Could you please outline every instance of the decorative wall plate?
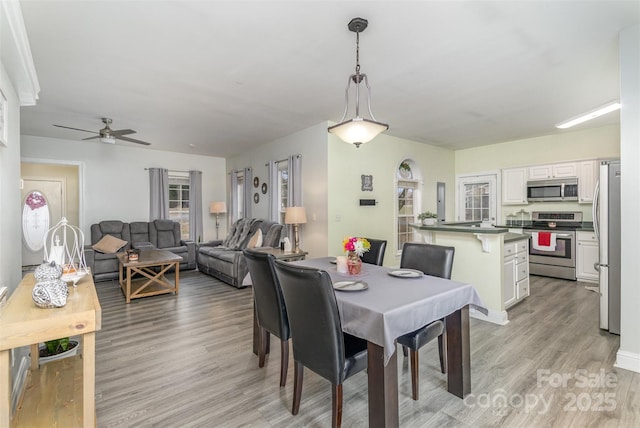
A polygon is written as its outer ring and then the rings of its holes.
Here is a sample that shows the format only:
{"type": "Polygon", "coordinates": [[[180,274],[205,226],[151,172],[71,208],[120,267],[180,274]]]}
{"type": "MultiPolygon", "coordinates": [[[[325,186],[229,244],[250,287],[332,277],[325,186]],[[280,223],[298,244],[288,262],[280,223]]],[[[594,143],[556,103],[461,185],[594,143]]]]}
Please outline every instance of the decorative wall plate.
{"type": "Polygon", "coordinates": [[[255,204],[259,203],[259,198],[260,198],[258,193],[256,193],[258,192],[254,193],[253,198],[255,204]]]}
{"type": "Polygon", "coordinates": [[[266,194],[268,189],[267,183],[263,183],[261,188],[262,194],[266,194]]]}
{"type": "Polygon", "coordinates": [[[253,185],[256,189],[259,185],[259,179],[258,177],[254,177],[253,181],[253,185]]]}

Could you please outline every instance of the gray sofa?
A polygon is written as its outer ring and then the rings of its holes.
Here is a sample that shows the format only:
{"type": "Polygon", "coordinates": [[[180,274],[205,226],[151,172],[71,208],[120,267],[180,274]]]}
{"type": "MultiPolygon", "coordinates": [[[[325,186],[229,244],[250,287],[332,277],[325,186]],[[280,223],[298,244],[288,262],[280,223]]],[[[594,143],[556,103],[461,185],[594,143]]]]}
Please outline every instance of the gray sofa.
{"type": "Polygon", "coordinates": [[[214,241],[199,245],[196,256],[196,260],[199,271],[210,275],[238,288],[243,288],[242,282],[248,271],[243,252],[258,229],[262,230],[263,241],[261,247],[278,247],[283,225],[275,222],[256,219],[240,219],[233,224],[226,239],[214,241]]]}
{"type": "Polygon", "coordinates": [[[124,251],[131,248],[155,248],[170,251],[182,257],[183,261],[180,265],[180,270],[196,269],[196,243],[189,240],[182,240],[180,234],[180,224],[171,220],[156,220],[149,222],[137,222],[127,223],[117,220],[110,220],[91,225],[91,245],[86,245],[84,250],[86,265],[90,267],[95,282],[118,279],[118,260],[115,253],[108,254],[95,251],[92,247],[106,235],[110,235],[128,242],[120,251],[124,251]]]}

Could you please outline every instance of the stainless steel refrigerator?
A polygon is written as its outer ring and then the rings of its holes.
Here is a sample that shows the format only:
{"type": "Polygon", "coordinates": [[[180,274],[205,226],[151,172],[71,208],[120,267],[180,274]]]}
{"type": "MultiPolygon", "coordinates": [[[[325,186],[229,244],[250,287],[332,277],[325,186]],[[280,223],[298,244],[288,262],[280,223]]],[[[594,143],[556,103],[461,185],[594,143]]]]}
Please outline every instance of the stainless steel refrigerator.
{"type": "Polygon", "coordinates": [[[620,313],[621,299],[620,295],[621,279],[621,236],[620,229],[621,219],[620,196],[620,161],[603,161],[600,166],[599,179],[594,200],[594,228],[599,241],[599,264],[600,320],[600,328],[616,334],[620,334],[620,313]]]}

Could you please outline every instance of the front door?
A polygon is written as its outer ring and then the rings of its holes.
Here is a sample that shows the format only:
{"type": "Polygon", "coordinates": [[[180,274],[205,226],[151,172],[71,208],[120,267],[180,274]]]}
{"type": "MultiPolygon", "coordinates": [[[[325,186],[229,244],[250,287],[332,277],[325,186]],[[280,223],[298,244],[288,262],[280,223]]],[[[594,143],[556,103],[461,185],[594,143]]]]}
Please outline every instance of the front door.
{"type": "Polygon", "coordinates": [[[41,264],[44,257],[44,240],[48,229],[57,224],[64,215],[63,210],[66,184],[64,179],[57,179],[25,178],[23,182],[23,186],[21,195],[22,203],[22,266],[29,266],[41,264]]]}

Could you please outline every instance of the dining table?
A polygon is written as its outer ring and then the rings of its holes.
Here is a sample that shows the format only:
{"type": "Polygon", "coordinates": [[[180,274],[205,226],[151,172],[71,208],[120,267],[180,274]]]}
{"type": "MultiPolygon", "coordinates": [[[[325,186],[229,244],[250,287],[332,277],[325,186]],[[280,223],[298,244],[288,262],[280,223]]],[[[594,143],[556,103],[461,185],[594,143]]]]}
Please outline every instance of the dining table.
{"type": "Polygon", "coordinates": [[[399,423],[396,339],[400,336],[409,333],[440,319],[445,319],[445,341],[448,392],[462,399],[471,392],[469,320],[469,305],[482,312],[486,311],[477,290],[470,284],[422,274],[412,275],[403,270],[363,263],[360,275],[353,275],[338,272],[333,257],[325,257],[292,262],[299,265],[328,271],[334,285],[336,298],[344,332],[368,340],[368,403],[370,427],[398,427],[399,423]],[[364,284],[356,287],[335,287],[338,282],[345,285],[345,281],[354,281],[364,284]]]}

